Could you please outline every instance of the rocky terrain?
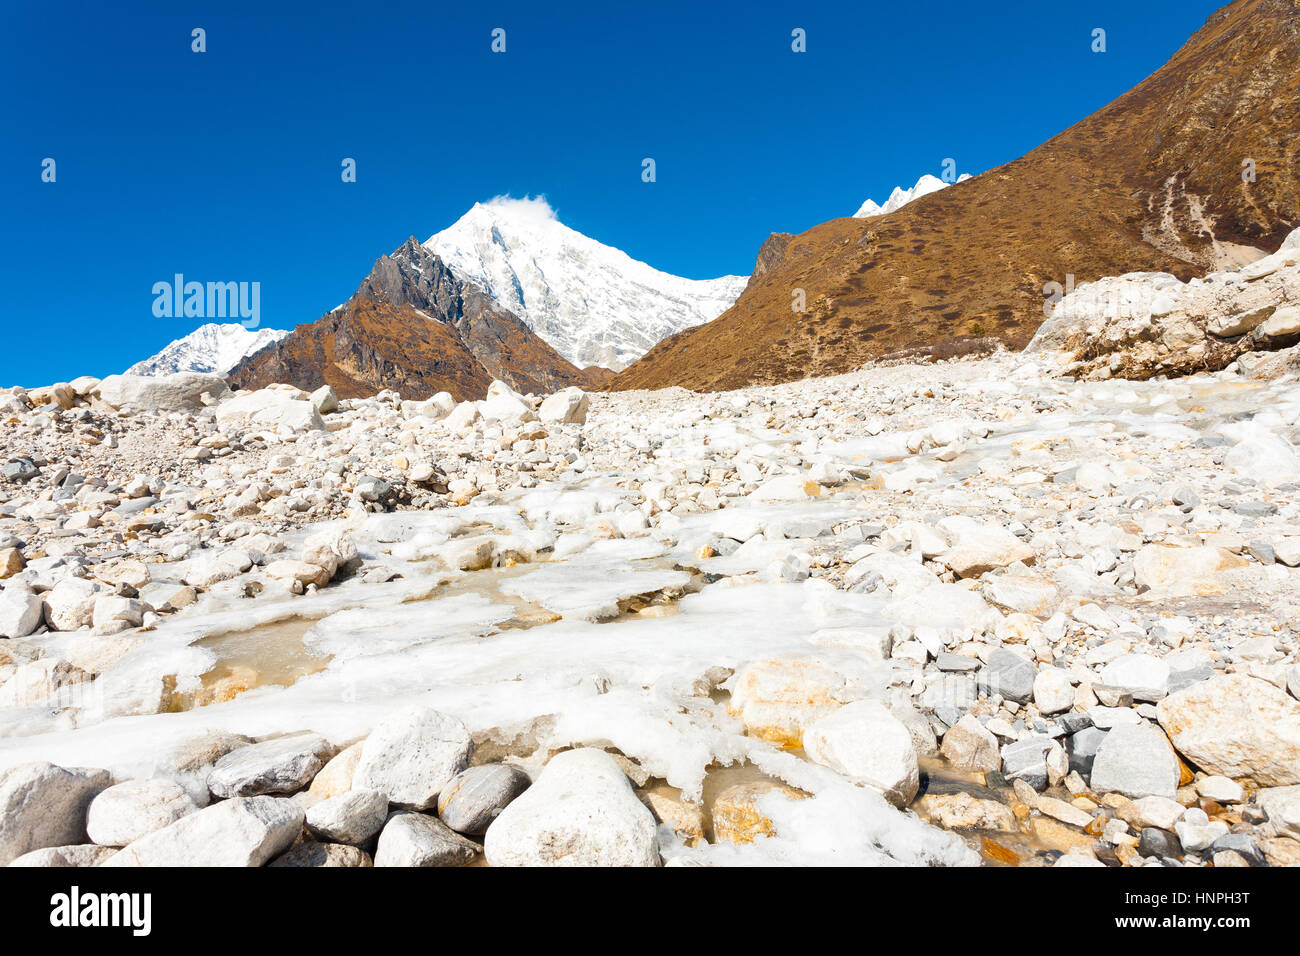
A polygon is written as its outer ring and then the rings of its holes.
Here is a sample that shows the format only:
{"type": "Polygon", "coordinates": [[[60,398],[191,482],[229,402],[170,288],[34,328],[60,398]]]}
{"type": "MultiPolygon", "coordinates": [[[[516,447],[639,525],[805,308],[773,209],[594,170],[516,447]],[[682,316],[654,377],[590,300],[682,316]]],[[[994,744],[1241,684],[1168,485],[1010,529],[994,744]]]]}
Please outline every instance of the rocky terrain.
{"type": "Polygon", "coordinates": [[[1085,285],[1063,297],[1030,343],[1027,352],[1053,357],[1069,374],[1096,379],[1135,378],[1221,369],[1234,362],[1260,362],[1265,354],[1300,343],[1300,233],[1299,229],[1286,238],[1278,252],[1236,270],[1214,273],[1182,283],[1173,275],[1140,273],[1109,278],[1085,285]]]}
{"type": "Polygon", "coordinates": [[[612,387],[722,389],[848,372],[869,360],[900,351],[995,337],[1011,348],[1023,348],[1042,322],[1048,285],[1065,288],[1128,272],[1167,273],[1184,280],[1245,263],[1277,250],[1283,238],[1300,225],[1300,182],[1295,145],[1296,116],[1300,114],[1300,0],[1237,0],[1217,12],[1161,69],[1112,103],[1014,161],[912,201],[888,215],[832,220],[799,235],[775,234],[761,247],[752,279],[734,306],[711,323],[670,336],[614,379],[612,387]],[[803,309],[796,311],[796,290],[802,290],[803,309]]]}
{"type": "Polygon", "coordinates": [[[1300,863],[1300,383],[1287,369],[1263,379],[1243,354],[1220,371],[1131,382],[1062,376],[1053,355],[1002,352],[960,361],[879,363],[843,376],[722,392],[522,393],[497,380],[481,402],[383,392],[361,399],[279,385],[233,393],[215,376],[107,377],[0,395],[0,863],[55,866],[256,865],[297,866],[877,864],[1236,867],[1300,863]]]}

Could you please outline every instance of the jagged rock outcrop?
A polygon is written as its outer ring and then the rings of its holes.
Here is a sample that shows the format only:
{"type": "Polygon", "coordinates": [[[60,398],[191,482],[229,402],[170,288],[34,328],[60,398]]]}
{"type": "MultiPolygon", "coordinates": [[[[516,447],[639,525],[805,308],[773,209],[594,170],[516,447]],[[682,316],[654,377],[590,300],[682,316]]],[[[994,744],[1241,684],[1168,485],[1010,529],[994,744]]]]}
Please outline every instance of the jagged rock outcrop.
{"type": "Polygon", "coordinates": [[[229,375],[235,388],[255,389],[283,382],[311,391],[328,384],[340,398],[364,397],[392,388],[408,399],[422,400],[444,390],[459,400],[482,399],[492,381],[500,379],[520,392],[552,392],[572,385],[590,386],[592,378],[565,360],[511,313],[501,308],[477,286],[460,281],[442,261],[412,237],[390,255],[381,257],[347,303],[241,362],[229,375]]]}
{"type": "Polygon", "coordinates": [[[1028,346],[1025,352],[1054,358],[1068,374],[1090,378],[1146,378],[1159,374],[1182,374],[1221,369],[1245,353],[1277,350],[1300,343],[1300,229],[1286,238],[1278,252],[1237,271],[1213,273],[1184,283],[1168,273],[1136,273],[1103,279],[1076,289],[1060,301],[1028,346]]]}

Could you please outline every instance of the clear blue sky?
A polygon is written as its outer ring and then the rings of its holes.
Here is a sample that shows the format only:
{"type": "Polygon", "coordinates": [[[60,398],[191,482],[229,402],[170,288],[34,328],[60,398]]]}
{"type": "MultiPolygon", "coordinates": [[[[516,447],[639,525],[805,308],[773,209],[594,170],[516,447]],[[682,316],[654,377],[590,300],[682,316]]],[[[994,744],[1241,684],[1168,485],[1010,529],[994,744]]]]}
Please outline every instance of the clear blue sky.
{"type": "Polygon", "coordinates": [[[978,173],[1013,159],[1115,98],[1159,67],[1220,4],[1215,0],[958,3],[674,3],[352,3],[199,5],[0,1],[0,216],[4,289],[0,384],[34,385],[121,370],[204,321],[154,318],[152,286],[178,272],[198,281],[260,281],[262,325],[285,328],[314,319],[349,296],[376,258],[413,234],[423,239],[454,221],[477,199],[544,194],[566,224],[667,271],[697,278],[750,271],[761,241],[772,231],[801,231],[911,183],[953,156],[962,171],[978,173]],[[358,182],[341,182],[342,158],[357,159],[358,182]],[[1107,29],[1107,53],[1089,50],[1094,27],[1107,29]],[[190,52],[193,27],[206,29],[207,53],[190,52]],[[642,158],[657,160],[657,183],[641,182],[642,158]],[[507,53],[489,51],[494,27],[506,29],[507,53]],[[807,53],[790,51],[793,28],[807,31],[807,53]],[[41,182],[43,158],[56,159],[57,182],[41,182]]]}

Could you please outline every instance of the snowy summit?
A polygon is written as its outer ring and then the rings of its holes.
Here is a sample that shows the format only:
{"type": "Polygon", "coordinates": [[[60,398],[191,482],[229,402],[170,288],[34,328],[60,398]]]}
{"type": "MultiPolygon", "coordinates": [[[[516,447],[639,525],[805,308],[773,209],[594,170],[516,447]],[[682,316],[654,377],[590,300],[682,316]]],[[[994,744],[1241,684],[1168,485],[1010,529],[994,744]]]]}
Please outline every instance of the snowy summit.
{"type": "Polygon", "coordinates": [[[225,375],[244,358],[289,335],[289,331],[266,328],[250,330],[238,323],[209,323],[199,327],[189,334],[172,342],[157,354],[130,367],[126,374],[153,376],[167,375],[178,372],[198,372],[225,375]]]}
{"type": "Polygon", "coordinates": [[[714,319],[732,305],[748,282],[746,277],[730,276],[698,281],[661,272],[564,225],[544,198],[499,198],[476,204],[455,224],[431,237],[424,245],[444,260],[459,279],[477,284],[568,360],[580,368],[595,365],[621,370],[669,335],[714,319]]]}
{"type": "MultiPolygon", "coordinates": [[[[895,187],[889,198],[883,206],[877,204],[870,198],[866,200],[852,218],[867,218],[891,213],[921,197],[941,190],[952,184],[926,173],[917,182],[915,186],[910,189],[895,187]]],[[[962,173],[955,182],[961,182],[971,178],[970,174],[962,173]]]]}

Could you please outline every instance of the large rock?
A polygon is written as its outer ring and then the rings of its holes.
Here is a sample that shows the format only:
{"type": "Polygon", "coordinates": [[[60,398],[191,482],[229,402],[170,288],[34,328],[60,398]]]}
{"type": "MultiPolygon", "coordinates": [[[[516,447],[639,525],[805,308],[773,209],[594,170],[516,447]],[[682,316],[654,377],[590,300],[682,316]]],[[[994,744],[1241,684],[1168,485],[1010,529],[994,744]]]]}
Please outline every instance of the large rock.
{"type": "Polygon", "coordinates": [[[586,422],[590,400],[586,393],[576,387],[570,387],[551,395],[542,402],[537,415],[542,421],[566,424],[582,424],[586,422]]]}
{"type": "Polygon", "coordinates": [[[913,800],[919,787],[919,770],[917,754],[907,727],[890,713],[883,704],[872,700],[861,700],[847,705],[820,718],[807,727],[803,735],[804,749],[810,759],[878,790],[895,806],[906,806],[913,800]]]}
{"type": "Polygon", "coordinates": [[[302,832],[304,812],[293,800],[267,796],[254,796],[223,801],[186,816],[172,824],[130,844],[103,865],[108,866],[167,867],[240,867],[261,866],[287,849],[302,832]]]}
{"type": "Polygon", "coordinates": [[[561,753],[552,758],[531,788],[512,802],[488,828],[484,851],[491,866],[654,866],[659,864],[655,820],[650,810],[638,800],[625,774],[609,754],[595,749],[579,749],[561,753]]]}
{"type": "Polygon", "coordinates": [[[1038,575],[1023,573],[1008,573],[991,579],[985,577],[984,594],[989,602],[1011,611],[1032,614],[1041,617],[1048,617],[1061,602],[1061,591],[1052,581],[1038,575]]]}
{"type": "Polygon", "coordinates": [[[354,788],[376,790],[384,793],[393,804],[410,809],[424,810],[436,807],[441,790],[459,773],[467,767],[473,752],[473,742],[468,730],[457,718],[420,706],[410,706],[390,715],[379,722],[366,740],[352,780],[354,788]]]}
{"type": "Polygon", "coordinates": [[[209,587],[214,584],[237,577],[252,567],[252,560],[247,552],[237,549],[231,549],[217,553],[205,553],[190,561],[183,577],[184,584],[196,587],[209,587]]]}
{"type": "Polygon", "coordinates": [[[414,812],[397,812],[389,819],[380,835],[373,865],[380,867],[435,867],[462,866],[472,861],[481,851],[481,847],[456,833],[438,818],[414,812]]]}
{"type": "Polygon", "coordinates": [[[372,790],[352,790],[314,804],[306,812],[306,824],[311,833],[323,841],[358,845],[366,842],[383,828],[388,815],[389,800],[385,794],[372,790]]]}
{"type": "Polygon", "coordinates": [[[291,793],[307,786],[334,753],[334,747],[319,734],[305,733],[270,740],[231,751],[216,762],[208,781],[212,793],[219,797],[246,797],[266,794],[291,793]]]}
{"type": "Polygon", "coordinates": [[[111,776],[104,770],[65,769],[49,763],[27,763],[0,771],[0,867],[31,851],[44,848],[87,843],[86,822],[87,809],[94,797],[111,784],[111,776]]]}
{"type": "Polygon", "coordinates": [[[91,393],[105,404],[118,409],[128,406],[147,411],[195,411],[205,406],[202,397],[205,393],[215,400],[229,395],[229,388],[224,379],[216,375],[191,372],[182,372],[164,376],[111,375],[101,380],[91,393]]]}
{"type": "Polygon", "coordinates": [[[1100,676],[1102,685],[1118,688],[1131,694],[1135,700],[1157,701],[1165,696],[1169,688],[1170,668],[1164,661],[1147,654],[1133,653],[1120,656],[1103,668],[1100,676]]]}
{"type": "Polygon", "coordinates": [[[21,638],[32,634],[42,623],[44,608],[42,600],[33,592],[23,587],[11,585],[0,594],[0,638],[21,638]]]}
{"type": "Polygon", "coordinates": [[[200,809],[180,785],[173,781],[161,778],[128,781],[108,788],[90,802],[87,821],[87,834],[95,844],[112,847],[123,847],[200,809]]]}
{"type": "Polygon", "coordinates": [[[44,602],[46,623],[53,631],[71,631],[92,624],[95,604],[100,592],[98,586],[84,578],[68,577],[59,582],[45,596],[44,602]]]}
{"type": "Polygon", "coordinates": [[[1177,750],[1204,771],[1237,779],[1250,778],[1260,785],[1272,787],[1300,784],[1300,704],[1274,685],[1253,677],[1233,673],[1199,682],[1166,697],[1157,707],[1158,718],[1177,750]]]}
{"type": "Polygon", "coordinates": [[[217,407],[216,416],[218,423],[227,423],[246,428],[261,428],[279,432],[298,433],[313,430],[323,430],[325,426],[320,412],[312,401],[296,399],[293,394],[277,389],[269,388],[238,395],[223,402],[217,407]]]}
{"type": "Polygon", "coordinates": [[[1158,728],[1146,723],[1113,727],[1102,741],[1093,763],[1090,784],[1098,793],[1117,792],[1134,799],[1150,796],[1175,797],[1181,776],[1178,761],[1165,736],[1158,728]]]}
{"type": "Polygon", "coordinates": [[[492,421],[498,421],[515,423],[535,420],[537,416],[533,412],[530,404],[504,382],[498,380],[491,383],[488,389],[486,399],[479,405],[483,418],[492,421]]]}
{"type": "Polygon", "coordinates": [[[530,786],[531,781],[528,775],[518,767],[505,764],[486,764],[467,769],[456,776],[441,792],[437,806],[439,818],[455,831],[472,836],[481,836],[504,809],[530,786]]]}
{"type": "Polygon", "coordinates": [[[810,656],[792,656],[760,660],[747,665],[735,676],[729,708],[741,717],[748,734],[787,746],[800,746],[805,727],[822,716],[849,702],[871,696],[876,684],[873,671],[865,664],[826,660],[810,656]]]}
{"type": "Polygon", "coordinates": [[[971,522],[960,527],[955,545],[937,558],[960,577],[977,577],[989,571],[1021,562],[1032,563],[1035,556],[1034,550],[1010,532],[998,526],[971,522]]]}
{"type": "Polygon", "coordinates": [[[1224,573],[1248,565],[1247,559],[1217,547],[1207,546],[1180,548],[1152,544],[1143,547],[1134,558],[1134,575],[1139,591],[1149,591],[1164,597],[1207,595],[1222,593],[1231,583],[1224,573]]]}

